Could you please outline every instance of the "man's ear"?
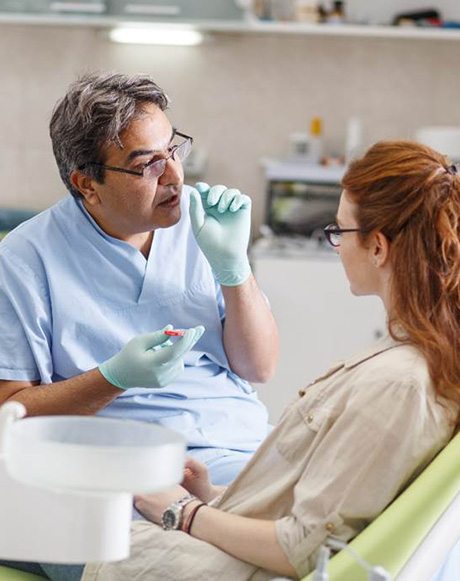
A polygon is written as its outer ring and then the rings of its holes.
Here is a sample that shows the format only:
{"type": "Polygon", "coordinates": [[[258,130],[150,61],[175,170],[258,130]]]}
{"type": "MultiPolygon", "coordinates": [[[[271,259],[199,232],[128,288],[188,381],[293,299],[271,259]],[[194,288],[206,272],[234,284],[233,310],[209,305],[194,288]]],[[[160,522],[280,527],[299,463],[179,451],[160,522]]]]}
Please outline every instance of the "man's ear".
{"type": "Polygon", "coordinates": [[[374,266],[378,267],[382,267],[386,265],[389,259],[390,244],[386,236],[381,232],[377,232],[373,234],[373,238],[371,247],[372,259],[374,266]]]}
{"type": "Polygon", "coordinates": [[[89,205],[96,205],[101,201],[96,191],[93,186],[93,178],[91,178],[82,172],[78,170],[73,170],[70,176],[70,180],[74,188],[79,191],[85,200],[89,205]]]}

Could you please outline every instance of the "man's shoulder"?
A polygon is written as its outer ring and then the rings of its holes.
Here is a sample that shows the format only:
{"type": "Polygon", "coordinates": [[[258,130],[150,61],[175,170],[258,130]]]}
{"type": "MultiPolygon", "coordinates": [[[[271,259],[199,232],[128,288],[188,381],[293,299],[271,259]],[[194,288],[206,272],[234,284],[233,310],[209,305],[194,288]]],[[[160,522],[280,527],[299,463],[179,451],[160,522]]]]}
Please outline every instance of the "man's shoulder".
{"type": "Polygon", "coordinates": [[[20,224],[5,236],[0,245],[0,255],[3,253],[10,253],[19,256],[23,256],[29,253],[32,249],[36,250],[45,247],[50,235],[50,226],[58,213],[65,211],[65,207],[69,202],[68,198],[64,198],[52,206],[46,209],[20,224]]]}

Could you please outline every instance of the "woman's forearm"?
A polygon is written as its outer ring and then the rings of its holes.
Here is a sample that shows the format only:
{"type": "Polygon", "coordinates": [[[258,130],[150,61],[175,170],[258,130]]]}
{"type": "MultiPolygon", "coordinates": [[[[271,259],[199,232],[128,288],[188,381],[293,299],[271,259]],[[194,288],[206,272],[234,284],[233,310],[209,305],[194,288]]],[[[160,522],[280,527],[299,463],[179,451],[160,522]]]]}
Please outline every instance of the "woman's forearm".
{"type": "MultiPolygon", "coordinates": [[[[266,520],[254,519],[231,514],[204,505],[196,514],[191,527],[190,534],[195,537],[214,545],[233,556],[239,559],[280,574],[296,578],[298,574],[288,560],[277,539],[275,529],[275,522],[266,520]]],[[[193,502],[186,506],[185,520],[193,508],[193,502]]]]}

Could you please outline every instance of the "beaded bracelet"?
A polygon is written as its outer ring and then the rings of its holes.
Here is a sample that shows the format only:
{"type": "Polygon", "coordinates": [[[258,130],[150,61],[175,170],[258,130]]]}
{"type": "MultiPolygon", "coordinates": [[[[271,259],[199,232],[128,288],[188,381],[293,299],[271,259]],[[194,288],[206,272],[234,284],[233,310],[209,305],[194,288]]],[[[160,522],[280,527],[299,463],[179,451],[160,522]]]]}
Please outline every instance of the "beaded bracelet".
{"type": "Polygon", "coordinates": [[[204,506],[207,506],[207,503],[203,502],[193,507],[183,527],[182,531],[188,534],[191,534],[191,527],[195,517],[198,510],[204,506]]]}

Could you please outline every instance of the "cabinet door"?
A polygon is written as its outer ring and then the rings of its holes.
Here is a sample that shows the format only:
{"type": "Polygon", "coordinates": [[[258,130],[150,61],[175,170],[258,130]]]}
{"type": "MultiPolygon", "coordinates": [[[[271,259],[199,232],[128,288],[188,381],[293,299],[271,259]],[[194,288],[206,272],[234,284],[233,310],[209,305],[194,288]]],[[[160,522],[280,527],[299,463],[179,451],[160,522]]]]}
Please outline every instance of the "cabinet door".
{"type": "Polygon", "coordinates": [[[336,360],[349,356],[370,345],[385,332],[385,313],[380,300],[376,297],[354,297],[351,293],[339,259],[333,255],[322,258],[281,258],[268,256],[255,258],[254,263],[255,274],[260,286],[267,296],[279,327],[281,348],[279,364],[274,378],[266,384],[259,386],[259,397],[268,407],[271,422],[275,422],[284,408],[296,395],[299,389],[321,374],[336,360]]]}

